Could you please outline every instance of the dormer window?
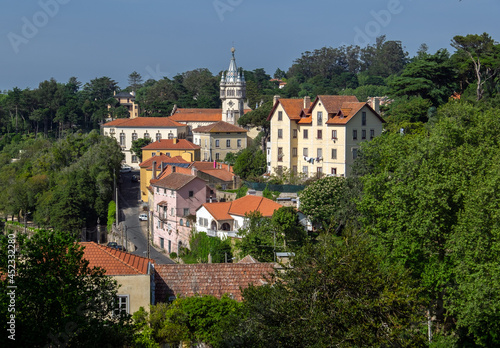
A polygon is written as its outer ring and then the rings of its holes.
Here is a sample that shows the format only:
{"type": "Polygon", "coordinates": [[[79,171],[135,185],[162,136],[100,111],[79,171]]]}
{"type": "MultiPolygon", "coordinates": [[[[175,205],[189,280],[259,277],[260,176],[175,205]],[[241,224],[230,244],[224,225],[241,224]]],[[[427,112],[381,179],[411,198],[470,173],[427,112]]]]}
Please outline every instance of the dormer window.
{"type": "Polygon", "coordinates": [[[323,112],[319,111],[317,113],[317,124],[318,126],[322,126],[322,113],[323,112]]]}

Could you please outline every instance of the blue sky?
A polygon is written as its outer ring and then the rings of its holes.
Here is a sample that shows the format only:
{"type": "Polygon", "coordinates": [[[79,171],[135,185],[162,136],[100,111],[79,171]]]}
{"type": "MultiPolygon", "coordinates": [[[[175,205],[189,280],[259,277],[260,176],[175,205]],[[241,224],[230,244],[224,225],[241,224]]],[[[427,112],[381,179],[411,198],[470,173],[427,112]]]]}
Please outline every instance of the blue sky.
{"type": "Polygon", "coordinates": [[[108,76],[117,81],[122,88],[127,87],[127,77],[134,70],[143,76],[157,79],[166,76],[170,78],[179,73],[198,68],[207,68],[215,74],[228,68],[231,46],[235,45],[237,64],[247,70],[264,68],[271,76],[278,67],[286,71],[301,53],[327,46],[337,47],[343,44],[373,44],[377,36],[386,35],[388,40],[400,40],[412,57],[422,43],[426,43],[431,53],[441,48],[452,50],[449,44],[453,36],[488,32],[495,40],[500,41],[500,27],[498,23],[500,0],[353,0],[349,1],[321,0],[300,1],[294,0],[44,0],[3,0],[0,18],[0,90],[19,88],[36,88],[41,81],[54,77],[58,82],[66,82],[72,75],[85,83],[97,77],[108,76]]]}

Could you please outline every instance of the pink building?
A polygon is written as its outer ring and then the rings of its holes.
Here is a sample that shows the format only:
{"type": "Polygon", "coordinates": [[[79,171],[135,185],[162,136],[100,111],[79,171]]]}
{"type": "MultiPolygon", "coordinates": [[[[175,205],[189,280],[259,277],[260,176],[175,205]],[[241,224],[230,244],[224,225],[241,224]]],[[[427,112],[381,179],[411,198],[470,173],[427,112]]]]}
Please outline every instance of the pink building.
{"type": "Polygon", "coordinates": [[[187,248],[195,217],[196,211],[202,204],[206,203],[207,191],[207,182],[196,176],[174,172],[168,175],[150,182],[153,193],[153,205],[152,209],[153,213],[152,221],[153,225],[153,243],[164,249],[169,253],[174,252],[179,253],[181,245],[187,248]]]}

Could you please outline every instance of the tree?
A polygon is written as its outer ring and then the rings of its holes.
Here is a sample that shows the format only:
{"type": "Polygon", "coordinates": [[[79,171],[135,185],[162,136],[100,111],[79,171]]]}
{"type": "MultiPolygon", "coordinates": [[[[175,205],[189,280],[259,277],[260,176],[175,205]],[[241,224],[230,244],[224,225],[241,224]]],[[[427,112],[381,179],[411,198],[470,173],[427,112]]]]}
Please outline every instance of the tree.
{"type": "Polygon", "coordinates": [[[137,92],[137,91],[142,85],[142,76],[138,73],[135,71],[128,76],[128,81],[129,85],[133,92],[137,92]]]}
{"type": "Polygon", "coordinates": [[[341,223],[338,213],[339,205],[343,195],[346,183],[345,178],[339,177],[325,177],[316,181],[307,187],[299,194],[300,202],[300,210],[309,217],[315,225],[320,226],[326,229],[335,228],[341,223]]]}
{"type": "Polygon", "coordinates": [[[131,150],[134,155],[136,155],[140,162],[141,160],[142,162],[142,148],[146,146],[152,142],[151,138],[140,138],[136,140],[134,140],[132,141],[131,150]]]}
{"type": "MultiPolygon", "coordinates": [[[[116,281],[105,275],[102,269],[90,268],[87,260],[83,259],[83,247],[75,242],[74,236],[66,233],[51,231],[41,231],[29,237],[18,233],[15,237],[0,236],[1,252],[0,271],[4,274],[11,274],[8,260],[13,260],[10,256],[8,245],[12,245],[13,240],[16,244],[16,274],[1,281],[0,308],[3,318],[15,318],[15,341],[17,346],[38,347],[47,345],[77,347],[116,345],[124,345],[130,339],[130,328],[127,315],[111,315],[115,309],[117,289],[116,281]],[[15,311],[8,312],[10,298],[9,291],[15,294],[15,311]],[[14,284],[17,288],[12,291],[6,287],[14,284]]],[[[2,335],[4,346],[8,346],[7,335],[2,335]]],[[[7,320],[3,320],[3,328],[5,333],[7,320]]]]}
{"type": "Polygon", "coordinates": [[[239,152],[234,165],[233,169],[235,174],[239,176],[244,179],[251,177],[256,177],[261,175],[265,173],[266,169],[266,158],[264,152],[256,146],[252,146],[254,147],[249,147],[239,152]]]}
{"type": "Polygon", "coordinates": [[[494,40],[486,32],[481,35],[470,34],[466,36],[455,36],[452,40],[451,46],[457,49],[457,60],[461,63],[459,68],[462,73],[466,73],[469,67],[471,61],[473,66],[472,70],[475,76],[476,84],[476,100],[482,99],[484,92],[484,87],[485,83],[497,76],[500,70],[500,45],[496,44],[494,40]]]}
{"type": "Polygon", "coordinates": [[[420,327],[424,319],[422,306],[419,300],[419,289],[409,276],[407,271],[400,267],[380,267],[382,257],[372,254],[366,237],[362,236],[355,237],[347,236],[338,239],[331,236],[322,235],[318,243],[308,245],[292,259],[290,266],[275,271],[268,283],[258,287],[252,285],[243,291],[245,312],[249,315],[241,321],[239,334],[232,345],[237,346],[268,347],[324,347],[329,346],[356,347],[425,346],[425,338],[420,327]]]}
{"type": "Polygon", "coordinates": [[[200,232],[196,233],[192,233],[189,241],[190,249],[183,249],[180,256],[185,263],[205,263],[209,262],[209,254],[213,263],[223,263],[227,261],[231,262],[232,256],[231,246],[228,239],[222,240],[217,237],[210,237],[204,232],[200,232]]]}

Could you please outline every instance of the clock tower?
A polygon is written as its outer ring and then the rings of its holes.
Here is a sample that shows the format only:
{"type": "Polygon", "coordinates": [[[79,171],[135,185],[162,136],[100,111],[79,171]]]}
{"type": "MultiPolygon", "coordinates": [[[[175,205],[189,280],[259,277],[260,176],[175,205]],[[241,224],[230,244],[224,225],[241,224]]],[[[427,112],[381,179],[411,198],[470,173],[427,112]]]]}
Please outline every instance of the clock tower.
{"type": "Polygon", "coordinates": [[[220,96],[222,103],[222,121],[238,126],[237,122],[240,116],[244,114],[244,100],[246,97],[246,83],[243,75],[241,71],[239,71],[236,65],[234,53],[235,51],[234,47],[231,49],[232,55],[228,71],[222,74],[220,86],[220,96]]]}

